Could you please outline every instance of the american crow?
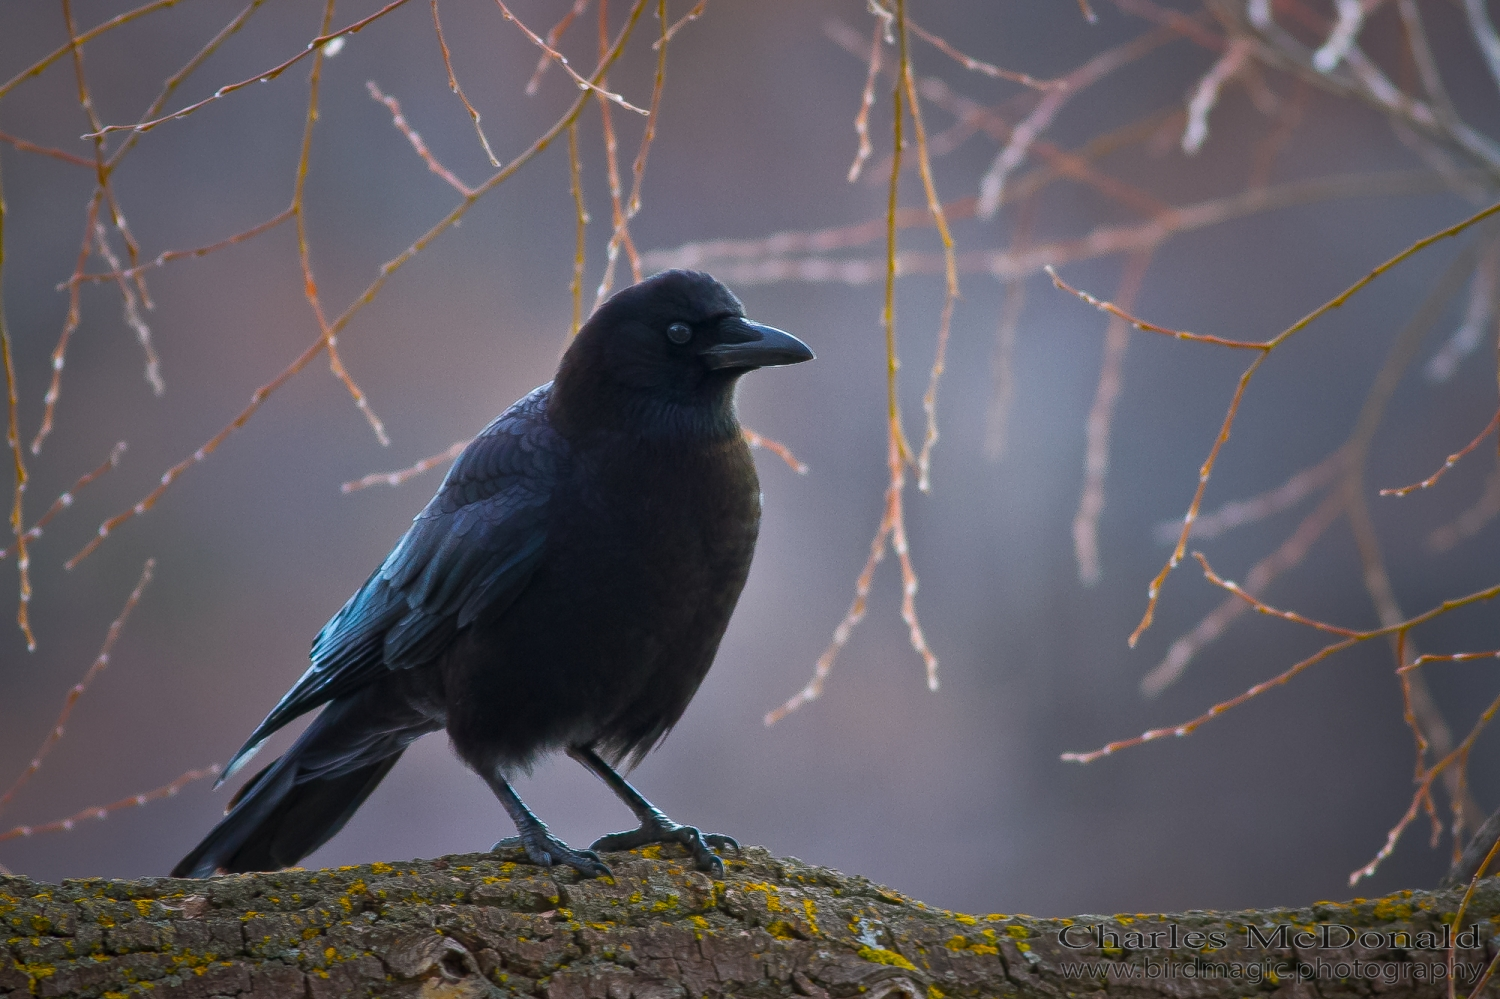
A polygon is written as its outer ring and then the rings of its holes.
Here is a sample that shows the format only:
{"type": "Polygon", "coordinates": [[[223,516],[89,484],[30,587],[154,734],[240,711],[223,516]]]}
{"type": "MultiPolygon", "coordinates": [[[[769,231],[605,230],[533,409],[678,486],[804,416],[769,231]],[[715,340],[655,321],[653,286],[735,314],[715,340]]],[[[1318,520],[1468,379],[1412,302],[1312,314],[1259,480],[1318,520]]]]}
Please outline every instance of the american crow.
{"type": "Polygon", "coordinates": [[[636,764],[677,722],[710,666],[748,573],[761,515],[758,479],[734,409],[738,376],[757,367],[797,363],[814,357],[801,340],[747,319],[738,298],[706,273],[662,272],[611,297],[592,315],[564,354],[554,379],[512,405],[461,452],[436,494],[382,564],[314,639],[310,667],[229,762],[224,778],[239,770],[270,734],[314,707],[323,709],[287,752],[253,777],[231,800],[225,817],[173,871],[175,877],[277,869],[295,864],[337,833],[415,739],[446,727],[457,755],[486,780],[516,825],[527,856],[542,866],[567,864],[588,877],[609,872],[594,850],[621,850],[659,841],[684,844],[702,871],[723,871],[712,847],[737,846],[733,840],[670,821],[614,770],[623,761],[636,764]],[[507,780],[539,755],[560,748],[600,777],[638,816],[640,828],[603,837],[589,850],[570,849],[528,810],[507,780]]]}

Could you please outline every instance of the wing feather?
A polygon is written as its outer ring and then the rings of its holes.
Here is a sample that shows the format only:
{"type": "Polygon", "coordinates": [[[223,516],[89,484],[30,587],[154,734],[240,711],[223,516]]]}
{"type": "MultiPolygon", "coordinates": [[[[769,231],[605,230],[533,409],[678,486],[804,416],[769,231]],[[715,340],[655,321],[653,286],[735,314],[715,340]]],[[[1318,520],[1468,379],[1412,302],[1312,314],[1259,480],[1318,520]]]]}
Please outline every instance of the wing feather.
{"type": "Polygon", "coordinates": [[[313,643],[310,666],[230,762],[221,781],[245,764],[269,735],[299,715],[366,684],[386,670],[419,667],[439,657],[460,630],[482,615],[501,612],[522,591],[543,554],[547,535],[547,506],[562,463],[568,459],[567,446],[546,421],[545,412],[550,383],[522,398],[480,433],[457,458],[440,488],[380,566],[319,633],[313,643]]]}

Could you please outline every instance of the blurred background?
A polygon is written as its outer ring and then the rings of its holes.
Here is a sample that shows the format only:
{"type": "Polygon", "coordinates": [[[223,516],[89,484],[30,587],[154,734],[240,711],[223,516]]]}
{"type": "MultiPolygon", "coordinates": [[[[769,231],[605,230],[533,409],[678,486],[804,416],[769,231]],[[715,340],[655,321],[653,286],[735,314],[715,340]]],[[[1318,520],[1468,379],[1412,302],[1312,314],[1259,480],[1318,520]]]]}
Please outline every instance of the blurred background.
{"type": "MultiPolygon", "coordinates": [[[[1368,3],[1357,46],[1320,79],[1305,63],[1331,32],[1335,8],[1322,0],[1274,4],[1274,34],[1239,5],[1100,1],[1093,25],[1072,0],[909,3],[919,25],[981,61],[1052,80],[1153,31],[1161,42],[1059,103],[1040,140],[1084,153],[1131,197],[1055,174],[1057,161],[1025,148],[996,216],[975,218],[973,199],[1007,141],[1003,129],[962,125],[955,94],[1013,126],[1054,95],[971,70],[913,36],[938,192],[950,205],[963,274],[940,396],[931,493],[905,492],[918,609],[942,682],[930,693],[901,619],[898,565],[888,556],[821,699],[767,728],[761,717],[799,689],[846,609],[883,509],[887,470],[880,270],[891,139],[890,76],[878,80],[864,176],[848,183],[874,16],[855,0],[712,2],[671,41],[658,125],[631,234],[650,265],[682,258],[683,245],[873,223],[869,240],[823,256],[752,245],[720,268],[756,319],[796,332],[819,353],[815,364],[751,374],[739,395],[743,421],[808,463],[806,476],[758,451],[766,513],[755,567],[714,669],[676,731],[633,777],[675,819],[876,880],[942,908],[1047,915],[1293,904],[1436,884],[1452,850],[1415,823],[1372,880],[1348,886],[1410,804],[1415,752],[1389,645],[1372,640],[1178,739],[1155,742],[1082,766],[1058,757],[1191,718],[1321,648],[1321,636],[1289,622],[1244,615],[1153,697],[1141,682],[1223,597],[1189,559],[1166,582],[1154,625],[1129,649],[1150,580],[1171,552],[1156,528],[1183,515],[1248,353],[1136,332],[1123,335],[1097,534],[1099,582],[1083,584],[1073,538],[1108,320],[1005,252],[1050,245],[1066,280],[1114,297],[1129,255],[1078,249],[1085,234],[1161,225],[1133,310],[1159,324],[1235,339],[1264,341],[1412,242],[1472,214],[1500,184],[1482,135],[1500,135],[1500,100],[1461,5],[1444,0],[1368,3]],[[1188,228],[1170,209],[1346,174],[1286,199],[1188,228]],[[1406,11],[1417,9],[1454,110],[1435,122],[1406,11]],[[1211,70],[1225,78],[1196,156],[1182,151],[1185,111],[1211,70]],[[1393,112],[1361,98],[1374,76],[1413,96],[1393,112]],[[1026,298],[1012,331],[1001,328],[1018,276],[1026,298]],[[1226,67],[1225,38],[1256,39],[1241,62],[1226,67]]],[[[27,461],[26,524],[123,439],[129,450],[31,545],[33,653],[12,625],[0,626],[0,790],[25,768],[151,556],[156,576],[45,765],[0,815],[0,828],[45,822],[149,789],[229,755],[305,667],[310,639],[379,561],[438,484],[441,473],[342,494],[340,483],[407,466],[468,436],[551,373],[568,335],[575,216],[562,140],[495,189],[398,273],[340,335],[341,355],[391,435],[383,448],[321,356],[277,390],[251,420],[70,572],[62,563],[219,430],[319,334],[303,292],[292,223],[226,248],[143,272],[155,306],[144,310],[166,390],[155,395],[116,283],[84,285],[50,437],[27,461]]],[[[1430,489],[1398,500],[1376,490],[1421,480],[1473,437],[1496,410],[1493,231],[1477,229],[1421,253],[1273,352],[1252,383],[1206,493],[1204,512],[1275,489],[1346,441],[1393,344],[1437,287],[1372,439],[1362,486],[1394,600],[1407,616],[1493,583],[1498,525],[1482,526],[1493,438],[1430,489]],[[1440,383],[1424,372],[1462,328],[1479,345],[1440,383]],[[1438,553],[1429,535],[1475,508],[1466,537],[1438,553]]],[[[370,24],[324,61],[304,197],[309,256],[330,317],[460,199],[418,156],[366,83],[395,98],[438,160],[472,186],[493,172],[445,72],[427,3],[411,2],[370,24]]],[[[216,242],[277,215],[293,198],[312,59],[144,134],[110,181],[143,257],[216,242]]],[[[36,435],[96,171],[16,145],[7,136],[93,160],[73,58],[0,90],[5,316],[13,343],[22,441],[36,435]]],[[[513,832],[501,808],[437,735],[418,743],[312,867],[478,850],[513,832]]],[[[210,828],[231,793],[198,781],[175,796],[58,833],[0,841],[0,865],[35,878],[162,875],[210,828]]],[[[539,52],[491,3],[450,0],[440,8],[455,70],[501,162],[519,155],[579,94],[555,65],[526,97],[539,52]]],[[[81,67],[101,121],[127,125],[243,4],[207,0],[144,14],[84,45],[81,67]]],[[[1381,623],[1348,518],[1341,518],[1265,591],[1271,603],[1352,628],[1381,623]]],[[[320,11],[269,0],[169,100],[172,110],[268,69],[318,36],[320,11]]],[[[944,297],[932,227],[903,230],[915,272],[897,284],[902,403],[915,440],[944,297]]],[[[632,819],[582,767],[558,757],[519,782],[520,794],[560,837],[582,845],[632,819]]],[[[0,81],[68,44],[67,10],[83,31],[121,12],[114,2],[0,7],[0,81]]],[[[1316,509],[1321,493],[1222,536],[1192,540],[1226,577],[1242,580],[1316,509]]],[[[578,119],[588,227],[585,309],[600,279],[612,223],[598,104],[578,119]]],[[[1500,689],[1492,660],[1424,667],[1435,704],[1459,740],[1500,689]]],[[[1479,603],[1415,631],[1421,652],[1495,648],[1494,607],[1479,603]]],[[[650,102],[658,27],[651,4],[608,83],[635,104],[650,102]]],[[[1469,788],[1483,814],[1500,804],[1496,738],[1480,736],[1469,763],[1469,788]]],[[[581,73],[595,64],[598,6],[590,6],[560,43],[581,73]]],[[[626,190],[644,120],[614,107],[626,190]]],[[[515,0],[513,13],[541,33],[563,5],[515,0]]],[[[0,562],[0,619],[15,615],[15,557],[0,562]]],[[[333,21],[344,26],[379,9],[368,0],[344,0],[333,21]]],[[[921,178],[907,169],[900,203],[921,210],[921,178]]],[[[619,30],[629,4],[612,0],[609,30],[619,30]]],[[[126,248],[105,214],[113,254],[126,248]]]]}

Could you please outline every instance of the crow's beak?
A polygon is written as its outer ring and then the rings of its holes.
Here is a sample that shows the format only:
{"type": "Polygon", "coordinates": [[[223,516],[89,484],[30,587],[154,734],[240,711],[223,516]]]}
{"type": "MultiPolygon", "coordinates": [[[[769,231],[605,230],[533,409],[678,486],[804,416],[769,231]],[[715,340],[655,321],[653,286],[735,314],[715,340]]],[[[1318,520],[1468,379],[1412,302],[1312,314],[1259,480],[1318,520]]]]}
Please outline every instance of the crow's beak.
{"type": "Polygon", "coordinates": [[[793,364],[813,359],[815,355],[801,340],[783,331],[739,317],[732,317],[721,321],[718,327],[720,342],[701,351],[700,356],[710,369],[742,369],[793,364]]]}

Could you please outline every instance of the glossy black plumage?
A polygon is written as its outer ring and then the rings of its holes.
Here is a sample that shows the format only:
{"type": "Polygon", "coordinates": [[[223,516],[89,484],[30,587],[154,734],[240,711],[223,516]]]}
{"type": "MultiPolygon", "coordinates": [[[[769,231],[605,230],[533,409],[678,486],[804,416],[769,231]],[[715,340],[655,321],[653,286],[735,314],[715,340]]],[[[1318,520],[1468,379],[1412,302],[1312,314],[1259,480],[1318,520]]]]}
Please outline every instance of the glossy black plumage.
{"type": "Polygon", "coordinates": [[[755,469],[734,412],[734,385],[745,370],[809,359],[813,354],[792,336],[748,321],[732,292],[705,274],[670,270],[617,293],[592,316],[564,355],[555,378],[508,408],[462,452],[438,491],[382,564],[315,638],[310,667],[232,759],[225,776],[237,770],[269,735],[306,711],[323,708],[290,750],[245,784],[218,825],[172,872],[179,877],[292,866],[336,833],[414,739],[445,727],[459,756],[486,779],[517,825],[522,843],[534,862],[568,864],[589,875],[608,870],[591,851],[576,851],[552,837],[512,791],[507,778],[546,751],[563,749],[602,778],[636,813],[642,828],[601,838],[594,848],[617,849],[659,840],[682,842],[705,870],[721,865],[709,848],[734,843],[670,821],[613,771],[621,761],[636,761],[658,743],[678,720],[710,666],[748,572],[759,525],[760,497],[755,469]]]}

